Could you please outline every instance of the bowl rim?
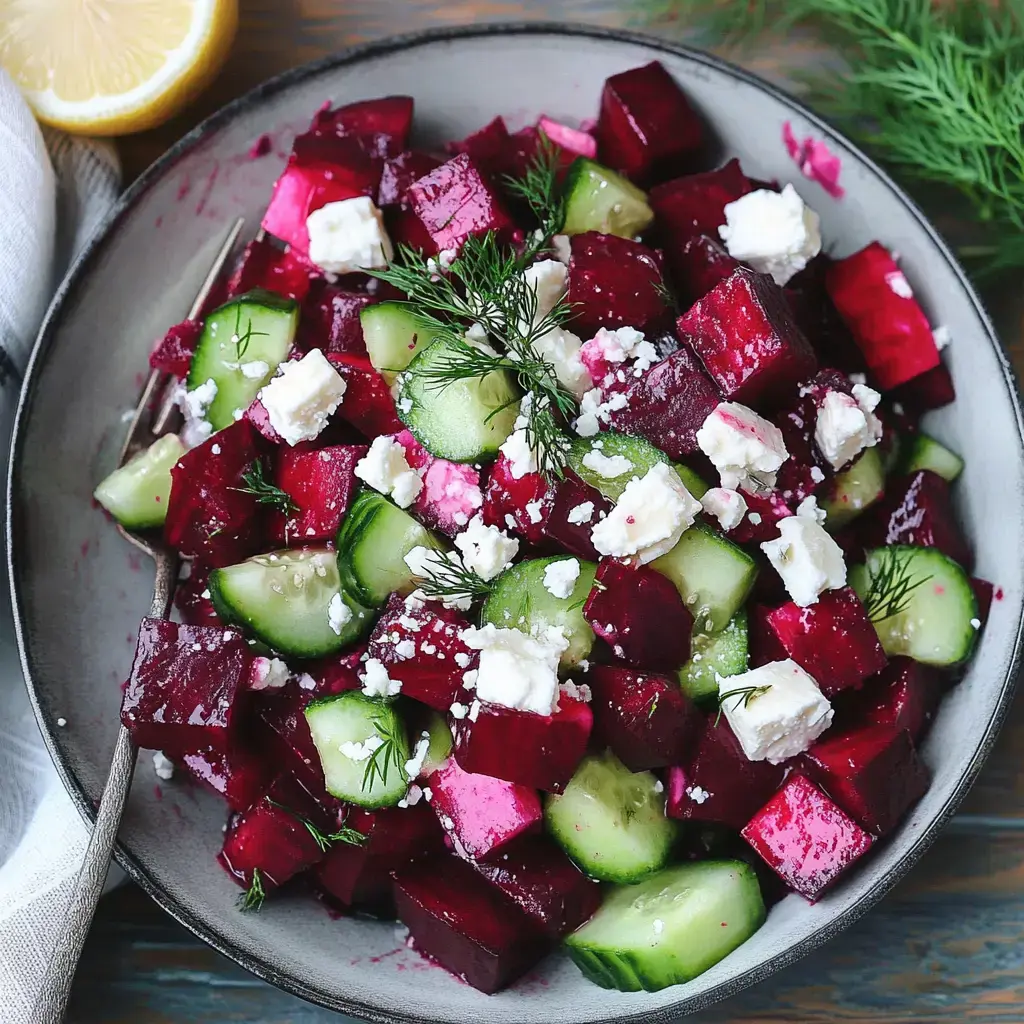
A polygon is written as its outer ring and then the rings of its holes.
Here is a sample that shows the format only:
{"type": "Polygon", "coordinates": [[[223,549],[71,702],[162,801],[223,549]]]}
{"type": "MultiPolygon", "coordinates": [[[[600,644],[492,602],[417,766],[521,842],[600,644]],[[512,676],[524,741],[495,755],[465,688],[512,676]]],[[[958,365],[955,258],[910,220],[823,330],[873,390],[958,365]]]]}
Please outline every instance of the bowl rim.
{"type": "MultiPolygon", "coordinates": [[[[25,426],[39,374],[60,325],[66,300],[87,276],[122,219],[158,179],[173,168],[176,163],[240,113],[260,104],[265,98],[329,70],[432,43],[501,35],[548,35],[591,38],[642,46],[655,58],[660,51],[724,73],[767,94],[813,125],[818,134],[851,150],[907,208],[954,273],[985,330],[985,336],[997,354],[1006,395],[1014,411],[1019,442],[1024,446],[1024,415],[1018,382],[981,300],[943,238],[901,187],[868,155],[801,102],[764,78],[706,51],[637,31],[554,20],[493,22],[476,25],[435,27],[355,45],[275,75],[211,114],[164,152],[123,192],[68,271],[46,312],[25,371],[10,444],[5,515],[8,579],[20,662],[31,705],[49,754],[66,789],[86,823],[92,825],[97,812],[61,748],[56,727],[41,705],[28,655],[19,583],[20,563],[14,542],[16,529],[13,495],[24,453],[25,426]]],[[[734,995],[787,967],[840,933],[888,894],[918,861],[956,811],[989,756],[1012,703],[1024,651],[1024,603],[1018,616],[1009,667],[982,738],[948,799],[903,858],[862,898],[787,950],[708,990],[659,1009],[593,1019],[595,1023],[646,1024],[674,1019],[685,1005],[685,1012],[697,1011],[734,995]]],[[[336,997],[296,979],[275,967],[269,958],[252,956],[221,935],[161,888],[142,863],[117,842],[114,854],[117,863],[161,908],[196,937],[259,978],[312,1003],[379,1024],[421,1024],[420,1019],[398,1012],[387,1012],[357,1000],[336,997]]]]}

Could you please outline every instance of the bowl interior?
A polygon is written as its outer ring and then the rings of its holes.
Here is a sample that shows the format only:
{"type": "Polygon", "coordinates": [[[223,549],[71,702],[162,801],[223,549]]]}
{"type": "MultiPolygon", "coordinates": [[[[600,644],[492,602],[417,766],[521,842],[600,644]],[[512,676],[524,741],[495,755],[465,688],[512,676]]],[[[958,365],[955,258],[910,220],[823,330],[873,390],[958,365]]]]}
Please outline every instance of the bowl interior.
{"type": "Polygon", "coordinates": [[[11,566],[25,660],[44,730],[66,781],[82,807],[99,796],[116,733],[121,682],[128,671],[139,618],[149,604],[151,568],[122,541],[89,499],[96,482],[111,468],[155,338],[183,316],[231,220],[242,214],[253,233],[291,140],[323,101],[343,102],[395,92],[416,96],[419,142],[435,145],[464,135],[500,112],[517,128],[543,113],[575,123],[594,114],[604,77],[655,58],[662,59],[715,129],[722,153],[739,156],[748,174],[791,181],[821,217],[827,245],[842,256],[877,237],[901,254],[903,268],[934,323],[950,327],[958,402],[932,417],[928,429],[968,459],[957,493],[958,509],[977,553],[977,575],[999,582],[1002,592],[965,681],[948,696],[923,752],[935,782],[898,832],[836,890],[812,907],[793,895],[774,908],[765,927],[725,960],[690,984],[653,994],[608,993],[584,981],[567,959],[557,954],[512,991],[486,998],[400,947],[392,924],[332,920],[318,903],[296,897],[271,900],[260,915],[243,915],[234,907],[238,891],[215,862],[226,814],[219,800],[179,782],[159,786],[144,752],[121,833],[123,862],[169,911],[220,949],[269,979],[330,1006],[380,1020],[579,1022],[664,1019],[705,1004],[771,972],[836,931],[901,876],[961,795],[976,770],[1009,698],[1021,618],[1024,480],[1019,414],[1008,370],[980,308],[937,238],[884,177],[851,148],[783,96],[743,74],[702,56],[636,37],[539,27],[449,33],[369,47],[261,90],[259,98],[238,103],[140,184],[70,281],[50,319],[31,372],[21,417],[12,479],[11,566]],[[787,119],[797,135],[825,136],[842,159],[846,197],[837,202],[798,174],[781,141],[787,119]],[[264,132],[274,141],[273,153],[254,161],[247,154],[264,132]]]}

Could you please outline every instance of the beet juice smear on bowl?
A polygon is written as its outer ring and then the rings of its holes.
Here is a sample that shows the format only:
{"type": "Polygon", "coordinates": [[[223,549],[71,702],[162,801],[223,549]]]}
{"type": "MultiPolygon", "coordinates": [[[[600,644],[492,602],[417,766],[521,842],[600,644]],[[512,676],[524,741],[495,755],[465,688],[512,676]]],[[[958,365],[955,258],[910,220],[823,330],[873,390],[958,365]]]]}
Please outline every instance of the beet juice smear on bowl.
{"type": "Polygon", "coordinates": [[[129,529],[159,529],[192,565],[176,596],[180,622],[144,620],[121,715],[138,744],[223,796],[229,818],[220,860],[251,911],[300,874],[336,909],[400,919],[413,947],[485,993],[507,987],[561,942],[586,977],[605,988],[654,990],[693,979],[746,940],[788,891],[814,901],[896,826],[930,784],[916,750],[942,695],[972,653],[993,589],[971,575],[971,550],[951,512],[950,493],[963,461],[917,428],[921,414],[955,399],[939,350],[947,332],[930,324],[883,239],[840,261],[824,255],[818,218],[790,183],[762,183],[734,159],[711,171],[701,166],[702,126],[677,85],[657,62],[609,78],[589,130],[548,119],[512,134],[500,116],[442,154],[408,149],[414,100],[399,95],[318,112],[274,188],[262,225],[204,319],[171,327],[150,360],[177,378],[184,425],[101,483],[96,498],[129,529]]]}

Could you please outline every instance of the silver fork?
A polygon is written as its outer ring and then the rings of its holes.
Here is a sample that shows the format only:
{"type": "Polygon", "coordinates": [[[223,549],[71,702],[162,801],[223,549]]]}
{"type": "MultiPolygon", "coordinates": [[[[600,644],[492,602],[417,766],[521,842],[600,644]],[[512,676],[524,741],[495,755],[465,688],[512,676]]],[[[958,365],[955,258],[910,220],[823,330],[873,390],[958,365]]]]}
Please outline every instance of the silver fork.
{"type": "MultiPolygon", "coordinates": [[[[111,765],[87,848],[29,1024],[59,1024],[63,1020],[76,969],[107,875],[112,853],[131,785],[138,752],[125,726],[120,726],[111,765]]],[[[168,375],[154,368],[144,386],[119,457],[119,466],[166,431],[175,406],[167,387],[168,375]],[[159,399],[161,403],[154,416],[150,410],[159,399]]],[[[156,534],[133,533],[118,524],[117,529],[126,540],[153,559],[156,567],[150,617],[168,618],[179,571],[179,555],[156,534]]],[[[228,234],[195,299],[188,315],[191,320],[198,316],[233,249],[244,222],[239,217],[228,234]]]]}

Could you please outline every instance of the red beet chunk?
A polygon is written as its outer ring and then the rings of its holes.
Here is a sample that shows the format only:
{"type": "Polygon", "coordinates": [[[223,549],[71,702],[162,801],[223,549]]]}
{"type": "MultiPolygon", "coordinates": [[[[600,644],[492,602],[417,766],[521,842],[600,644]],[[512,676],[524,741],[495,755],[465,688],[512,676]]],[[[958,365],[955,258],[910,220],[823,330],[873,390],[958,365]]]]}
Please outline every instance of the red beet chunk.
{"type": "Polygon", "coordinates": [[[448,149],[452,154],[467,154],[474,162],[488,173],[496,177],[510,172],[508,161],[511,137],[503,118],[499,115],[482,128],[460,141],[449,144],[448,149]]]}
{"type": "Polygon", "coordinates": [[[312,132],[358,137],[374,154],[390,157],[401,153],[406,147],[413,123],[414,103],[413,97],[396,95],[355,102],[334,110],[328,109],[318,111],[312,123],[312,132]]]}
{"type": "Polygon", "coordinates": [[[732,159],[720,168],[713,171],[681,177],[657,186],[649,193],[649,203],[654,211],[663,238],[672,240],[674,247],[681,247],[690,239],[703,234],[717,240],[719,226],[725,224],[725,206],[754,190],[754,185],[743,172],[737,159],[732,159]]]}
{"type": "Polygon", "coordinates": [[[587,921],[597,910],[601,901],[600,886],[584,875],[563,852],[548,839],[537,837],[524,839],[509,846],[501,858],[492,864],[482,863],[474,865],[479,872],[537,922],[552,940],[557,941],[587,921]]]}
{"type": "Polygon", "coordinates": [[[568,300],[573,306],[572,330],[584,337],[590,337],[603,326],[611,330],[628,325],[648,334],[655,330],[668,314],[660,254],[643,244],[615,236],[589,232],[573,237],[568,277],[568,300]]]}
{"type": "Polygon", "coordinates": [[[956,398],[955,387],[949,370],[942,362],[938,365],[911,379],[893,390],[890,396],[893,401],[901,404],[910,416],[917,418],[927,412],[951,404],[956,398]]]}
{"type": "Polygon", "coordinates": [[[429,777],[428,784],[432,792],[432,806],[457,851],[472,859],[494,859],[508,843],[520,835],[538,830],[542,819],[541,805],[536,790],[487,776],[465,772],[454,759],[450,759],[429,777]]]}
{"type": "Polygon", "coordinates": [[[683,603],[674,585],[661,573],[644,566],[634,568],[613,560],[602,560],[596,574],[597,585],[590,594],[584,607],[584,615],[596,633],[612,647],[615,656],[632,665],[658,671],[673,671],[689,659],[693,617],[683,603]]]}
{"type": "Polygon", "coordinates": [[[686,768],[672,768],[669,773],[667,811],[669,816],[686,820],[717,823],[739,830],[780,785],[785,774],[785,767],[764,761],[748,761],[724,716],[715,726],[715,715],[707,719],[686,768]]]}
{"type": "Polygon", "coordinates": [[[469,649],[461,640],[461,632],[471,624],[456,611],[445,609],[437,602],[426,603],[421,609],[407,609],[404,598],[393,594],[369,639],[368,654],[385,665],[391,678],[401,680],[403,694],[446,713],[461,689],[463,674],[477,661],[477,653],[469,649]]]}
{"type": "Polygon", "coordinates": [[[682,692],[675,678],[610,666],[593,666],[586,677],[592,691],[596,735],[633,772],[685,763],[694,752],[697,739],[703,728],[703,716],[682,692]]]}
{"type": "Polygon", "coordinates": [[[365,841],[357,845],[335,842],[315,870],[316,880],[322,889],[331,897],[347,908],[355,905],[381,912],[390,910],[392,895],[391,873],[418,859],[442,853],[444,849],[444,837],[436,817],[425,802],[406,808],[389,808],[372,811],[356,809],[345,819],[345,826],[353,829],[365,836],[365,841]]]}
{"type": "MultiPolygon", "coordinates": [[[[305,689],[300,685],[290,683],[280,693],[269,696],[261,702],[260,717],[272,737],[274,761],[281,769],[297,779],[312,792],[324,793],[325,785],[321,763],[303,712],[306,705],[316,697],[326,695],[314,689],[305,689]]],[[[357,688],[359,684],[354,672],[350,678],[357,688]]]]}
{"type": "Polygon", "coordinates": [[[748,613],[748,637],[750,656],[750,668],[756,668],[777,661],[786,660],[789,656],[780,643],[776,634],[769,624],[768,620],[774,609],[761,604],[751,604],[748,613]]]}
{"type": "Polygon", "coordinates": [[[500,453],[491,469],[484,495],[482,513],[484,523],[519,533],[532,544],[540,544],[545,538],[545,525],[550,514],[555,492],[540,473],[529,473],[517,479],[512,475],[509,460],[500,453]],[[527,505],[535,506],[539,519],[535,523],[527,511],[527,505]]]}
{"type": "Polygon", "coordinates": [[[191,625],[214,626],[219,624],[220,620],[213,606],[208,589],[208,579],[211,567],[192,561],[189,577],[179,582],[175,591],[174,603],[182,622],[191,625]]]}
{"type": "Polygon", "coordinates": [[[885,668],[887,661],[876,632],[860,600],[850,587],[825,591],[814,604],[804,608],[790,602],[768,614],[767,621],[787,656],[803,667],[816,681],[824,694],[829,697],[848,688],[859,688],[864,680],[885,668]]]}
{"type": "Polygon", "coordinates": [[[328,358],[340,375],[345,379],[347,387],[344,399],[336,414],[371,439],[381,434],[399,433],[404,427],[398,417],[390,390],[384,379],[372,366],[367,357],[345,354],[329,354],[328,358]]]}
{"type": "Polygon", "coordinates": [[[360,316],[361,310],[378,302],[378,297],[364,292],[341,289],[323,282],[319,282],[303,304],[297,343],[304,352],[317,347],[327,354],[347,354],[366,357],[367,353],[362,331],[360,316]]]}
{"type": "Polygon", "coordinates": [[[378,202],[380,207],[405,204],[406,195],[413,182],[427,175],[441,165],[442,161],[428,154],[416,151],[406,151],[386,161],[383,170],[380,185],[378,202]]]}
{"type": "Polygon", "coordinates": [[[317,540],[334,540],[357,483],[354,473],[355,465],[368,451],[365,445],[327,447],[312,451],[298,450],[282,445],[276,454],[274,483],[291,498],[295,508],[289,515],[275,513],[275,536],[285,544],[300,545],[317,540]]]}
{"type": "Polygon", "coordinates": [[[884,499],[865,514],[859,533],[861,542],[868,548],[899,544],[935,547],[969,570],[973,560],[969,547],[955,519],[951,503],[949,483],[929,470],[922,470],[910,475],[896,479],[889,484],[884,499]]]}
{"type": "Polygon", "coordinates": [[[259,456],[255,432],[247,419],[242,419],[221,430],[202,444],[185,453],[171,471],[172,481],[164,530],[166,541],[187,557],[196,558],[214,568],[240,561],[259,550],[263,539],[264,515],[254,496],[243,491],[243,475],[259,456]]]}
{"type": "Polygon", "coordinates": [[[458,249],[467,238],[494,230],[507,239],[514,231],[514,225],[497,191],[484,171],[466,154],[461,154],[411,184],[407,194],[410,208],[426,229],[438,250],[458,249]]]}
{"type": "Polygon", "coordinates": [[[826,283],[832,300],[849,327],[868,364],[884,390],[892,389],[939,365],[939,355],[927,317],[911,293],[905,277],[888,251],[879,242],[872,242],[857,253],[832,263],[827,272],[826,283]]]}
{"type": "Polygon", "coordinates": [[[318,276],[318,270],[292,250],[283,250],[267,238],[256,238],[248,244],[237,267],[227,285],[228,297],[238,296],[257,288],[262,288],[301,302],[309,292],[313,279],[318,276]]]}
{"type": "Polygon", "coordinates": [[[793,776],[742,830],[741,834],[790,887],[811,901],[815,900],[873,844],[875,838],[864,831],[814,785],[802,776],[793,776]]]}
{"type": "Polygon", "coordinates": [[[211,747],[227,751],[233,738],[239,700],[246,687],[253,658],[242,635],[234,629],[186,625],[149,617],[142,619],[132,669],[122,700],[121,720],[138,746],[150,749],[168,749],[174,751],[202,750],[211,747]]]}
{"type": "Polygon", "coordinates": [[[897,658],[876,678],[869,681],[864,689],[862,701],[857,708],[858,718],[865,723],[887,727],[896,732],[907,731],[916,744],[929,726],[944,689],[942,677],[936,670],[907,658],[897,658]]]}
{"type": "Polygon", "coordinates": [[[694,349],[725,399],[752,406],[781,402],[789,399],[799,383],[812,375],[816,369],[815,354],[794,321],[781,289],[768,277],[741,267],[699,300],[678,321],[678,332],[694,349]]]}
{"type": "Polygon", "coordinates": [[[571,471],[567,471],[563,479],[556,484],[549,514],[543,524],[545,536],[560,549],[590,561],[598,561],[601,557],[594,547],[591,536],[593,525],[598,522],[602,512],[607,514],[614,506],[594,488],[585,483],[571,471]],[[584,502],[591,502],[595,508],[590,522],[580,523],[569,522],[569,514],[584,502]]]}
{"type": "Polygon", "coordinates": [[[682,347],[640,377],[631,379],[625,391],[627,406],[610,414],[610,423],[613,428],[629,434],[646,438],[675,460],[699,451],[695,433],[721,400],[717,390],[700,369],[694,367],[694,358],[691,352],[682,347]]]}
{"type": "Polygon", "coordinates": [[[928,789],[929,774],[918,757],[909,733],[904,731],[897,732],[887,726],[867,726],[824,739],[800,756],[807,774],[831,796],[841,808],[866,830],[879,836],[891,831],[907,811],[928,789]]]}
{"type": "Polygon", "coordinates": [[[597,142],[593,135],[581,129],[573,128],[542,115],[538,120],[536,127],[537,132],[544,134],[553,144],[569,154],[586,157],[590,159],[597,159],[597,142]]]}
{"type": "Polygon", "coordinates": [[[257,754],[247,746],[236,744],[228,752],[212,749],[181,755],[182,766],[196,779],[206,787],[224,798],[233,811],[242,812],[249,808],[265,791],[271,780],[272,767],[263,754],[257,754]]]}
{"type": "Polygon", "coordinates": [[[558,711],[549,716],[482,703],[475,719],[465,718],[454,721],[454,750],[457,761],[464,771],[550,792],[561,793],[586,753],[594,717],[588,704],[562,694],[558,711]]]}
{"type": "Polygon", "coordinates": [[[700,119],[673,78],[658,61],[620,73],[607,79],[602,94],[597,133],[601,162],[638,181],[650,181],[684,169],[693,161],[702,144],[703,130],[700,119]]]}
{"type": "Polygon", "coordinates": [[[710,291],[719,283],[731,275],[741,264],[726,251],[719,242],[705,234],[690,238],[681,246],[674,247],[672,264],[682,301],[687,305],[691,305],[710,291]]]}
{"type": "Polygon", "coordinates": [[[548,944],[539,926],[506,895],[458,858],[443,854],[398,871],[394,874],[394,899],[399,918],[408,927],[415,948],[476,989],[491,994],[514,982],[548,952],[548,944]]]}
{"type": "Polygon", "coordinates": [[[149,359],[150,367],[183,379],[188,375],[192,358],[203,326],[198,320],[187,320],[171,327],[151,354],[149,359]]]}

